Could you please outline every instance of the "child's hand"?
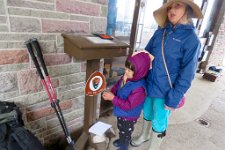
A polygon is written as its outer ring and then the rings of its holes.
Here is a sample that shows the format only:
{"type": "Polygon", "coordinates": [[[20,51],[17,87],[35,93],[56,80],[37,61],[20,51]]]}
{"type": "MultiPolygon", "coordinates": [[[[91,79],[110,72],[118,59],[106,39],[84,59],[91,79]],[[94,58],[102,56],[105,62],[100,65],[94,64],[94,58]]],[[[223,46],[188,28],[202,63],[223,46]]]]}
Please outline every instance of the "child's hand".
{"type": "Polygon", "coordinates": [[[127,81],[127,76],[128,75],[124,74],[123,79],[124,83],[125,82],[127,81]]]}
{"type": "Polygon", "coordinates": [[[104,100],[108,100],[112,101],[115,95],[111,92],[103,92],[102,96],[104,100]]]}

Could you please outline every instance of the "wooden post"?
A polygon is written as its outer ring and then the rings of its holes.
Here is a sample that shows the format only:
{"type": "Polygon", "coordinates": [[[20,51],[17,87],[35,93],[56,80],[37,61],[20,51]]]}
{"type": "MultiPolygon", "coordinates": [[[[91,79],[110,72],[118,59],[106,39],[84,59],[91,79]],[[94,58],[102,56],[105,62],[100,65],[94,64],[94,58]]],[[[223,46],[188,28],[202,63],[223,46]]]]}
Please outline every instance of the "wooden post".
{"type": "MultiPolygon", "coordinates": [[[[85,102],[84,119],[84,132],[88,133],[88,130],[90,126],[94,123],[95,123],[96,119],[97,100],[97,96],[87,96],[86,94],[85,98],[85,102]]],[[[87,80],[90,76],[93,73],[97,70],[99,70],[100,66],[100,59],[96,59],[92,60],[87,60],[86,78],[86,82],[87,80]]]]}
{"type": "MultiPolygon", "coordinates": [[[[79,150],[84,150],[87,143],[89,139],[89,142],[90,142],[89,137],[89,133],[88,131],[91,125],[92,125],[96,122],[96,118],[97,102],[97,96],[90,96],[86,95],[85,97],[85,101],[84,118],[84,123],[83,132],[79,139],[76,142],[76,149],[79,150]]],[[[98,71],[100,67],[100,59],[95,59],[91,60],[87,60],[86,69],[86,83],[92,72],[93,74],[96,70],[98,71]]],[[[90,143],[89,144],[88,145],[90,145],[90,143]]]]}
{"type": "Polygon", "coordinates": [[[129,54],[132,54],[134,52],[136,45],[137,32],[138,26],[139,15],[140,7],[141,0],[136,0],[135,3],[135,7],[134,11],[133,20],[131,31],[130,40],[130,49],[129,54]]]}

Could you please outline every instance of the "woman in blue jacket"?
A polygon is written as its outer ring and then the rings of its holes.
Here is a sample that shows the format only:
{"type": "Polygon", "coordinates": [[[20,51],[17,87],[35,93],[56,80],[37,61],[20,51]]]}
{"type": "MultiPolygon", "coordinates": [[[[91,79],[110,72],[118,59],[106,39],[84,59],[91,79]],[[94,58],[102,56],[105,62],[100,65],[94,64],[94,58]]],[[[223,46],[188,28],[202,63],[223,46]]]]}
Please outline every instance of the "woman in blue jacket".
{"type": "Polygon", "coordinates": [[[145,100],[143,112],[144,114],[144,121],[141,135],[131,141],[131,146],[138,146],[145,141],[150,140],[149,150],[158,150],[163,138],[166,134],[166,130],[168,126],[168,118],[171,111],[172,110],[176,109],[184,94],[190,87],[195,74],[200,46],[200,42],[197,35],[193,24],[191,18],[202,18],[203,16],[199,7],[191,0],[170,0],[154,12],[153,14],[156,21],[160,27],[154,34],[147,45],[145,49],[156,58],[153,62],[152,68],[149,72],[147,78],[147,97],[145,100]],[[166,65],[168,69],[168,73],[166,70],[166,65]]]}

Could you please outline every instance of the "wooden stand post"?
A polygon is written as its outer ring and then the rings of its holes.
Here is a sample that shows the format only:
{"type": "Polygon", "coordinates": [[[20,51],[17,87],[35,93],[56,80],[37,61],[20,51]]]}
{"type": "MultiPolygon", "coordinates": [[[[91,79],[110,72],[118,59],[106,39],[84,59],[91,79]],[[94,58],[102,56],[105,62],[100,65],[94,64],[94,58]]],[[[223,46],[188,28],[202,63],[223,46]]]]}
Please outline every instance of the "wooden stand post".
{"type": "MultiPolygon", "coordinates": [[[[84,132],[85,132],[89,133],[88,132],[89,127],[94,123],[95,123],[96,119],[97,100],[97,96],[85,96],[85,103],[84,120],[85,124],[84,125],[84,132]]],[[[94,59],[96,60],[87,60],[87,64],[86,77],[86,82],[89,77],[94,71],[99,70],[100,64],[100,60],[98,59],[94,59]]]]}
{"type": "MultiPolygon", "coordinates": [[[[96,118],[97,102],[97,96],[87,96],[86,94],[85,98],[85,102],[84,119],[84,124],[83,133],[76,143],[76,148],[79,150],[83,150],[88,141],[89,135],[88,131],[90,126],[96,122],[96,118]]],[[[87,60],[86,69],[86,82],[91,74],[97,70],[99,70],[100,66],[100,59],[95,59],[93,60],[87,60]]]]}
{"type": "MultiPolygon", "coordinates": [[[[112,39],[114,40],[109,43],[105,43],[104,39],[101,43],[94,43],[87,39],[87,36],[75,35],[71,34],[61,34],[64,38],[64,47],[65,53],[69,54],[76,58],[77,59],[83,60],[87,60],[86,71],[86,81],[92,73],[93,73],[100,68],[100,59],[103,58],[108,58],[124,56],[128,55],[129,51],[129,45],[125,43],[124,43],[117,39],[112,39]]],[[[87,145],[90,135],[88,131],[91,125],[93,125],[96,121],[97,100],[97,96],[85,96],[85,100],[84,121],[84,125],[82,134],[76,142],[75,141],[76,147],[75,145],[76,150],[84,150],[87,145]]],[[[88,37],[90,37],[93,35],[89,35],[88,37]]]]}

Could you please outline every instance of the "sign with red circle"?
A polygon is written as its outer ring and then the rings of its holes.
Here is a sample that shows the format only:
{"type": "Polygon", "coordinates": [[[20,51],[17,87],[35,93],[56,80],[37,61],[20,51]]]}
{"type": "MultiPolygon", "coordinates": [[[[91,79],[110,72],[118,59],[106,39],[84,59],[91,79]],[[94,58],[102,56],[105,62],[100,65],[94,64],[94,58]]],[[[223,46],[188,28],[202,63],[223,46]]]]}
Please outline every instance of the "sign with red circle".
{"type": "Polygon", "coordinates": [[[93,73],[92,73],[88,79],[86,84],[85,87],[85,94],[90,96],[94,96],[102,92],[106,87],[106,80],[104,75],[100,72],[95,72],[93,73]]]}

